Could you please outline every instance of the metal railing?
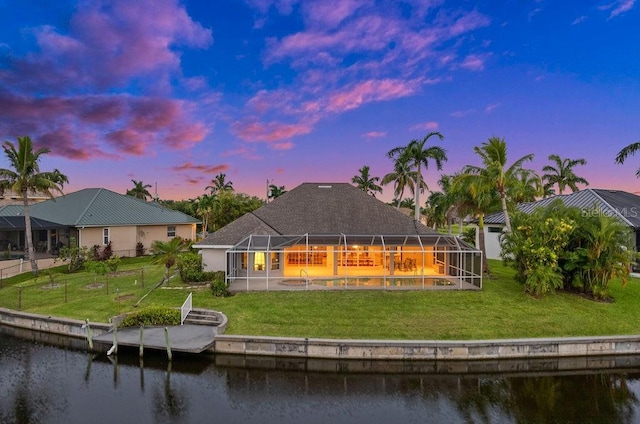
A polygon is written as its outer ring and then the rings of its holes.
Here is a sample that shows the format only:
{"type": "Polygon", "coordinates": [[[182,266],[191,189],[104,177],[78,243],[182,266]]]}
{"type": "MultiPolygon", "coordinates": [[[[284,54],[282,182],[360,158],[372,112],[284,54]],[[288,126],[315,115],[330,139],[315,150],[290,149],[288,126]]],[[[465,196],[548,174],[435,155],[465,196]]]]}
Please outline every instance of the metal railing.
{"type": "Polygon", "coordinates": [[[192,309],[192,293],[190,293],[185,301],[181,307],[181,325],[183,325],[185,320],[192,309]]]}

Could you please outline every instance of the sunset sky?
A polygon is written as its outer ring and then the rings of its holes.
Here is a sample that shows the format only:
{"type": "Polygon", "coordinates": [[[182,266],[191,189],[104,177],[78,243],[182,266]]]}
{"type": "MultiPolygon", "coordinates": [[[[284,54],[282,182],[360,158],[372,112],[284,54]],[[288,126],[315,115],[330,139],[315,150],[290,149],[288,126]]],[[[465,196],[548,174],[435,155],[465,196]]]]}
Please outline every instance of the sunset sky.
{"type": "MultiPolygon", "coordinates": [[[[239,192],[265,197],[267,180],[290,189],[303,182],[349,182],[363,165],[370,165],[372,175],[381,177],[393,169],[387,151],[433,131],[442,132],[444,141],[433,141],[447,150],[448,159],[442,172],[430,167],[425,176],[431,190],[441,174],[457,172],[466,164],[480,164],[472,149],[494,135],[506,139],[510,162],[527,153],[536,154],[530,168],[541,170],[550,154],[588,160],[575,171],[589,180],[591,187],[640,191],[640,180],[635,177],[640,155],[629,158],[624,166],[613,163],[619,149],[640,139],[640,9],[634,0],[443,1],[439,0],[376,1],[372,0],[88,0],[84,1],[0,0],[0,141],[15,141],[18,136],[30,135],[37,146],[52,149],[41,164],[42,171],[57,168],[70,177],[65,193],[88,187],[103,187],[123,193],[138,179],[157,188],[160,199],[185,199],[198,197],[216,174],[223,171],[239,192]]],[[[381,199],[391,201],[394,187],[388,185],[381,199]]],[[[3,155],[0,167],[10,166],[3,155]]]]}

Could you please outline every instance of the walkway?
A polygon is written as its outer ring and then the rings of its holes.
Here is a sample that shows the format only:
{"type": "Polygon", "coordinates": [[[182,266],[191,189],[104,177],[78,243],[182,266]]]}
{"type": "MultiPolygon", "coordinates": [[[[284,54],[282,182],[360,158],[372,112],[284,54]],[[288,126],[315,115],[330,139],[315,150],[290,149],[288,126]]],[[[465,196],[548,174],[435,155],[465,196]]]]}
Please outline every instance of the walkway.
{"type": "MultiPolygon", "coordinates": [[[[167,327],[169,336],[170,347],[173,352],[196,353],[200,353],[210,347],[214,342],[214,338],[217,334],[217,328],[213,326],[203,325],[194,325],[187,324],[179,326],[171,326],[167,327]]],[[[143,333],[143,345],[144,349],[160,350],[165,351],[167,347],[165,335],[164,327],[145,327],[143,333]]],[[[140,328],[124,328],[117,331],[117,335],[118,347],[122,346],[139,348],[140,344],[140,328]]],[[[114,337],[113,332],[110,332],[94,337],[94,342],[110,347],[113,343],[114,337]]]]}

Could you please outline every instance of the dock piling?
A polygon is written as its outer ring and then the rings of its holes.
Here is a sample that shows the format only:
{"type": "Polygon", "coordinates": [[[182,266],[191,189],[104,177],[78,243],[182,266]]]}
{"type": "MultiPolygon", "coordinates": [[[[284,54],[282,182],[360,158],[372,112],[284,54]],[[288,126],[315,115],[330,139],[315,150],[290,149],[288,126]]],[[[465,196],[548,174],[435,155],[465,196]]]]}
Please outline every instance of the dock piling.
{"type": "Polygon", "coordinates": [[[169,337],[168,328],[166,327],[163,329],[165,330],[165,334],[166,346],[168,358],[169,361],[172,361],[172,354],[170,345],[170,341],[169,337]]]}

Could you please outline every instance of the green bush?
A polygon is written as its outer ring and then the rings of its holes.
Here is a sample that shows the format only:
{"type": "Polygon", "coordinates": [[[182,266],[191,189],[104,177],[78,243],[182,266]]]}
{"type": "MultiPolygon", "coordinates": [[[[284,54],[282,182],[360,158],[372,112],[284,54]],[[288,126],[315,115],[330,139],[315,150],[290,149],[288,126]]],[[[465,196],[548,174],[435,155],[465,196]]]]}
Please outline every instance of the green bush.
{"type": "Polygon", "coordinates": [[[177,264],[180,274],[180,276],[183,282],[196,282],[207,281],[203,278],[202,263],[202,258],[197,252],[186,252],[179,254],[177,264]]]}
{"type": "Polygon", "coordinates": [[[122,322],[119,327],[159,326],[179,325],[181,319],[180,310],[172,308],[160,307],[149,307],[128,315],[122,322]]]}
{"type": "MultiPolygon", "coordinates": [[[[228,289],[228,286],[223,277],[222,279],[216,278],[210,284],[211,290],[214,297],[227,297],[231,295],[228,289]]],[[[217,271],[220,272],[222,271],[217,271]]]]}

